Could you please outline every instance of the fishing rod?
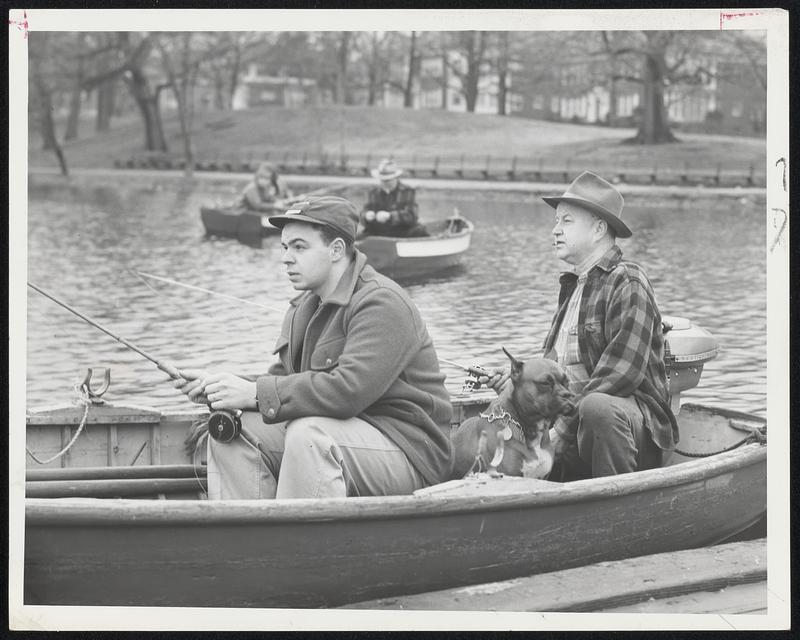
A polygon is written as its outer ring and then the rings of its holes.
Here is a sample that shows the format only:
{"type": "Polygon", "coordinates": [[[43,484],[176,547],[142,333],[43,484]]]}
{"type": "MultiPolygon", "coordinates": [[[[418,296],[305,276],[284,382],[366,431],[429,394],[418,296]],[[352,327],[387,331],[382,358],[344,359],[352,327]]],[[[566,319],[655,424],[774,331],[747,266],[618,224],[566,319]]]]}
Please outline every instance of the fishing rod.
{"type": "Polygon", "coordinates": [[[193,285],[180,282],[169,278],[158,276],[141,271],[137,269],[129,269],[135,275],[140,276],[178,286],[191,290],[196,291],[229,299],[238,302],[258,307],[267,310],[272,310],[268,306],[234,296],[214,291],[193,285]]]}
{"type": "MultiPolygon", "coordinates": [[[[112,331],[40,287],[28,281],[28,286],[78,317],[153,363],[173,380],[184,379],[189,380],[193,379],[185,375],[174,366],[155,357],[143,349],[132,343],[125,338],[116,334],[112,331]]],[[[208,404],[211,414],[208,421],[210,435],[221,442],[230,442],[241,433],[241,411],[235,412],[227,410],[213,410],[208,404]]]]}

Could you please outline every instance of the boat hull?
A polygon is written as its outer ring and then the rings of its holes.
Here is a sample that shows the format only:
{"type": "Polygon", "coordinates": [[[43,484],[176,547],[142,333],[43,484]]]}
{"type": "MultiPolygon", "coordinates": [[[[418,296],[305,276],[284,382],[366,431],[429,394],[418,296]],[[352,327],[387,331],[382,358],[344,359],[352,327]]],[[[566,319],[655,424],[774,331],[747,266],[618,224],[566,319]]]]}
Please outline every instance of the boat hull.
{"type": "Polygon", "coordinates": [[[460,265],[469,248],[474,227],[468,220],[459,219],[460,229],[454,233],[447,232],[449,220],[427,224],[430,236],[417,238],[400,238],[377,236],[368,236],[358,241],[357,246],[367,257],[369,263],[378,271],[390,277],[404,279],[427,275],[451,269],[460,265]]]}
{"type": "MultiPolygon", "coordinates": [[[[438,486],[411,496],[333,500],[245,501],[30,499],[26,500],[24,603],[45,605],[217,606],[226,607],[331,607],[365,600],[507,579],[606,561],[720,543],[759,520],[766,508],[766,445],[748,444],[728,452],[649,471],[564,484],[518,478],[480,478],[438,486]]],[[[698,409],[693,416],[703,425],[703,409],[698,409]]]]}
{"type": "Polygon", "coordinates": [[[279,234],[280,230],[266,221],[266,214],[246,210],[239,208],[229,208],[201,207],[201,219],[205,229],[206,235],[228,238],[234,238],[246,244],[259,243],[262,237],[279,234]]]}

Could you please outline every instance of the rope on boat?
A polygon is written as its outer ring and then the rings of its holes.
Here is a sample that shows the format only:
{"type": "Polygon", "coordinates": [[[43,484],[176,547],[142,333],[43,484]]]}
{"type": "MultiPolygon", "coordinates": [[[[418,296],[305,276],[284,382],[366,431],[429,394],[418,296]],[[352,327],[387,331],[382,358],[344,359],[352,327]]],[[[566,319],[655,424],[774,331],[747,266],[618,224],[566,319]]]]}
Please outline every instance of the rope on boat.
{"type": "Polygon", "coordinates": [[[717,451],[711,452],[695,453],[682,451],[676,448],[674,453],[691,458],[703,458],[713,456],[722,453],[730,451],[750,442],[756,442],[760,444],[766,444],[766,434],[761,432],[757,427],[753,427],[735,422],[730,419],[729,426],[740,431],[744,431],[748,433],[746,437],[729,446],[717,451]]]}
{"type": "Polygon", "coordinates": [[[62,450],[48,459],[44,460],[39,459],[26,445],[26,451],[36,463],[43,465],[50,463],[66,454],[74,444],[84,428],[88,417],[89,409],[92,404],[87,386],[84,384],[79,387],[77,383],[74,387],[76,396],[73,402],[78,405],[82,404],[84,407],[84,413],[76,433],[62,450]]]}

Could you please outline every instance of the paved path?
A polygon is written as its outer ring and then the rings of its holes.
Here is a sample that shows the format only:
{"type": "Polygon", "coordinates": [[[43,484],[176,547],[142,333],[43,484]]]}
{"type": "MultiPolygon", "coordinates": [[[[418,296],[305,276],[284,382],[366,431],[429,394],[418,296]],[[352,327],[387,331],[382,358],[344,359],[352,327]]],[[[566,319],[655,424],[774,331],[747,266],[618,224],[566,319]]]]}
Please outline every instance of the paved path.
{"type": "MultiPolygon", "coordinates": [[[[520,181],[508,182],[503,181],[409,178],[404,180],[409,185],[426,189],[467,190],[506,192],[543,193],[557,192],[564,189],[566,183],[524,182],[520,181]]],[[[624,194],[644,194],[664,196],[674,195],[684,197],[716,195],[727,196],[765,195],[764,187],[717,187],[662,185],[637,185],[619,184],[620,191],[624,194]]],[[[184,172],[177,170],[113,169],[98,168],[74,168],[69,171],[72,177],[92,177],[105,178],[136,177],[157,179],[162,178],[181,179],[184,172]]],[[[289,184],[316,185],[346,184],[354,186],[373,186],[376,180],[366,176],[339,176],[292,174],[282,174],[289,184]]],[[[225,172],[205,172],[196,171],[193,178],[199,182],[213,182],[228,181],[240,183],[251,178],[251,173],[225,172]]],[[[55,168],[30,167],[29,175],[59,175],[59,171],[55,168]]]]}

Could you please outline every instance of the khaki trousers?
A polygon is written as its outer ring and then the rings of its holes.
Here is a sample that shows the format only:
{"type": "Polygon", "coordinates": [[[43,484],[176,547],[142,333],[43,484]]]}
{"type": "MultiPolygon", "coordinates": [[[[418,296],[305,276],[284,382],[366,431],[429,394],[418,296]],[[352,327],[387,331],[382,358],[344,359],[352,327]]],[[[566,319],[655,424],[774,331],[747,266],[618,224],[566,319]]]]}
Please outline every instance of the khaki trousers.
{"type": "Polygon", "coordinates": [[[375,427],[358,417],[342,420],[323,417],[306,417],[276,424],[264,424],[258,412],[245,412],[242,417],[243,436],[227,444],[208,438],[208,483],[209,499],[253,499],[320,498],[409,494],[427,484],[401,450],[375,427]]]}

